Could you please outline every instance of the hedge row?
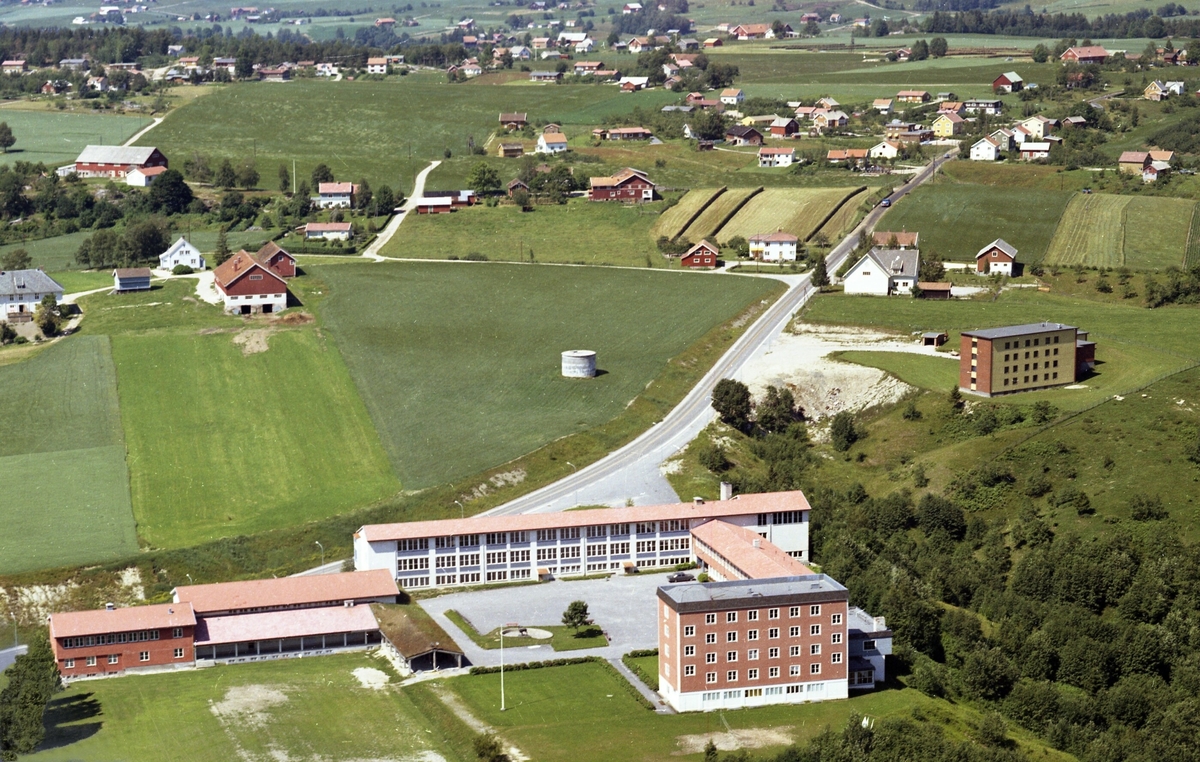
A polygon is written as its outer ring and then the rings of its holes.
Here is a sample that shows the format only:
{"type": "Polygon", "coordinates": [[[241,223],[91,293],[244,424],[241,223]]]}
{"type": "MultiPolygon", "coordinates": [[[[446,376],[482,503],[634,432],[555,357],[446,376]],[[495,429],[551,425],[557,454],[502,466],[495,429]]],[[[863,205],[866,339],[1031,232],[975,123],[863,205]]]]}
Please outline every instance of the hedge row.
{"type": "MultiPolygon", "coordinates": [[[[564,666],[596,662],[605,663],[600,657],[592,656],[569,658],[506,665],[502,668],[506,671],[517,671],[564,666]]],[[[475,666],[470,669],[469,674],[474,675],[492,674],[501,672],[501,667],[497,666],[492,667],[486,666],[475,666]]]]}

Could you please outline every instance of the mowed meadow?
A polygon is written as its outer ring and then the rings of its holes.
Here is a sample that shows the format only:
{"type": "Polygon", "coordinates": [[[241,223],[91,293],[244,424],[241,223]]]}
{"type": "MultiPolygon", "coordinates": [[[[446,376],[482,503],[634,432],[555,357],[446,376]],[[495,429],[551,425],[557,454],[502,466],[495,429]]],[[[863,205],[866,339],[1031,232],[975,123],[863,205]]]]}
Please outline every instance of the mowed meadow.
{"type": "Polygon", "coordinates": [[[0,121],[8,123],[16,140],[15,146],[0,154],[0,163],[9,164],[17,161],[42,162],[52,167],[72,162],[87,144],[120,145],[142,128],[152,123],[151,119],[144,117],[61,112],[49,110],[35,111],[22,108],[0,108],[0,121]]]}

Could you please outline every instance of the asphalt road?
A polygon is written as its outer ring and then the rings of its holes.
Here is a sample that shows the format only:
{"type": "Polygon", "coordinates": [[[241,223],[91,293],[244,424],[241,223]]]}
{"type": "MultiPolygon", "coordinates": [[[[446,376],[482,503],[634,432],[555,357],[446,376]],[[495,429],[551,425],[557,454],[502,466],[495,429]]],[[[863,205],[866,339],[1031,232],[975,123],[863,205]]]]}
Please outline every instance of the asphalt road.
{"type": "MultiPolygon", "coordinates": [[[[715,417],[710,402],[713,388],[722,378],[735,378],[755,355],[765,350],[782,332],[796,312],[813,294],[809,275],[787,279],[792,285],[735,343],[672,411],[662,420],[627,445],[549,485],[488,511],[483,515],[502,515],[561,511],[577,505],[618,504],[629,498],[639,505],[669,502],[674,494],[659,470],[662,462],[689,443],[715,417]]],[[[886,209],[877,206],[827,256],[828,272],[833,273],[856,247],[861,232],[872,230],[886,209]]],[[[894,191],[891,197],[893,205],[933,176],[937,168],[957,154],[956,150],[944,154],[894,191]]]]}

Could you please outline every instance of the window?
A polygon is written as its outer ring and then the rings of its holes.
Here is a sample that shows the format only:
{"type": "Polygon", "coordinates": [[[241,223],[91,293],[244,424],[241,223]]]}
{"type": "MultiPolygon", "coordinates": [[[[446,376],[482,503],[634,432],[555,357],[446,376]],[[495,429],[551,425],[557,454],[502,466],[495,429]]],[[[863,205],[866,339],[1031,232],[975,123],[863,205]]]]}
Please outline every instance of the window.
{"type": "Polygon", "coordinates": [[[705,614],[705,623],[710,625],[716,623],[716,613],[705,614]]]}
{"type": "Polygon", "coordinates": [[[259,281],[263,279],[263,275],[250,275],[248,280],[255,281],[259,281]]]}
{"type": "Polygon", "coordinates": [[[736,682],[738,678],[738,674],[737,670],[728,670],[726,678],[727,682],[736,682]]]}
{"type": "Polygon", "coordinates": [[[727,634],[727,642],[732,643],[738,641],[738,635],[737,631],[728,631],[727,634]]]}
{"type": "Polygon", "coordinates": [[[65,659],[65,669],[73,669],[75,666],[75,661],[72,657],[71,659],[65,659]]]}
{"type": "Polygon", "coordinates": [[[511,562],[528,562],[530,559],[530,550],[521,550],[519,551],[513,551],[511,555],[511,562]]]}
{"type": "Polygon", "coordinates": [[[711,664],[716,663],[717,659],[717,655],[714,651],[706,654],[706,663],[711,664]]]}
{"type": "Polygon", "coordinates": [[[727,613],[726,618],[727,623],[736,623],[738,619],[737,618],[737,611],[732,611],[727,613]]]}
{"type": "Polygon", "coordinates": [[[780,667],[770,667],[768,673],[768,677],[772,679],[774,678],[778,678],[780,674],[780,667]]]}
{"type": "Polygon", "coordinates": [[[684,670],[684,677],[690,677],[696,675],[696,669],[695,665],[685,665],[684,670]]]}
{"type": "Polygon", "coordinates": [[[406,539],[397,541],[397,550],[403,552],[422,550],[428,550],[428,538],[421,538],[419,539],[406,539]]]}
{"type": "Polygon", "coordinates": [[[559,535],[561,540],[579,539],[580,535],[580,531],[578,527],[562,528],[559,535]]]}
{"type": "Polygon", "coordinates": [[[747,680],[754,680],[758,679],[759,673],[759,669],[749,669],[747,672],[747,680]]]}
{"type": "Polygon", "coordinates": [[[537,542],[541,543],[544,542],[551,542],[557,540],[557,529],[546,529],[544,530],[537,530],[536,537],[537,542]]]}
{"type": "Polygon", "coordinates": [[[707,672],[706,675],[706,683],[717,683],[717,672],[707,672]]]}
{"type": "Polygon", "coordinates": [[[821,646],[818,642],[810,645],[810,655],[816,656],[821,654],[821,646]]]}
{"type": "Polygon", "coordinates": [[[780,635],[780,628],[768,628],[768,639],[778,639],[780,635]]]}
{"type": "Polygon", "coordinates": [[[172,638],[174,639],[183,638],[183,628],[179,627],[175,627],[172,631],[172,638]]]}
{"type": "Polygon", "coordinates": [[[842,653],[838,652],[831,653],[831,663],[838,664],[842,662],[842,653]]]}
{"type": "Polygon", "coordinates": [[[800,626],[793,626],[789,628],[789,637],[800,637],[800,626]]]}
{"type": "Polygon", "coordinates": [[[759,649],[748,649],[747,656],[748,660],[758,660],[759,656],[759,649]]]}
{"type": "Polygon", "coordinates": [[[691,637],[695,635],[695,625],[686,625],[684,628],[684,637],[691,637]]]}
{"type": "Polygon", "coordinates": [[[789,618],[795,618],[800,616],[800,607],[796,606],[789,607],[789,618]]]}
{"type": "Polygon", "coordinates": [[[118,664],[119,660],[119,655],[113,654],[108,656],[108,664],[113,665],[118,664]]]}
{"type": "Polygon", "coordinates": [[[86,666],[91,667],[96,666],[96,656],[87,656],[86,659],[86,666]]]}
{"type": "Polygon", "coordinates": [[[477,547],[480,543],[478,534],[472,534],[468,535],[463,535],[459,537],[459,543],[460,547],[477,547]]]}
{"type": "Polygon", "coordinates": [[[727,651],[726,657],[726,661],[732,663],[738,660],[738,651],[727,651]]]}
{"type": "Polygon", "coordinates": [[[768,658],[773,659],[779,658],[780,654],[780,648],[776,647],[771,647],[768,652],[768,658]]]}
{"type": "Polygon", "coordinates": [[[560,557],[563,559],[576,559],[580,558],[581,548],[577,545],[572,546],[562,547],[560,557]]]}
{"type": "Polygon", "coordinates": [[[608,533],[606,525],[595,525],[586,527],[586,537],[591,538],[607,536],[608,533]]]}
{"type": "Polygon", "coordinates": [[[801,647],[798,645],[794,645],[789,648],[789,656],[796,657],[800,656],[800,651],[801,647]]]}
{"type": "Polygon", "coordinates": [[[630,533],[630,524],[626,523],[620,524],[612,525],[611,530],[611,534],[620,536],[629,535],[630,533]]]}
{"type": "Polygon", "coordinates": [[[716,633],[706,633],[705,640],[706,644],[716,644],[716,633]]]}
{"type": "Polygon", "coordinates": [[[758,621],[759,617],[759,612],[756,610],[751,610],[747,612],[747,621],[758,621]]]}
{"type": "Polygon", "coordinates": [[[538,548],[536,556],[538,561],[551,560],[557,559],[558,553],[558,549],[554,547],[549,548],[538,548]]]}
{"type": "Polygon", "coordinates": [[[842,624],[842,614],[838,613],[834,613],[831,618],[831,624],[836,626],[842,624]]]}
{"type": "Polygon", "coordinates": [[[780,615],[780,610],[777,608],[773,608],[768,610],[768,619],[778,619],[780,615]]]}
{"type": "Polygon", "coordinates": [[[507,544],[507,534],[503,532],[497,533],[486,533],[486,544],[489,545],[507,544]]]}
{"type": "Polygon", "coordinates": [[[758,631],[759,630],[756,629],[747,631],[747,640],[752,641],[756,641],[758,638],[758,631]]]}
{"type": "Polygon", "coordinates": [[[810,626],[810,636],[820,636],[821,627],[818,623],[810,626]]]}
{"type": "Polygon", "coordinates": [[[794,677],[801,675],[801,670],[799,665],[791,665],[789,668],[789,675],[794,677]]]}
{"type": "Polygon", "coordinates": [[[821,608],[820,605],[812,605],[809,612],[810,616],[819,616],[821,612],[821,608]]]}
{"type": "Polygon", "coordinates": [[[840,644],[842,641],[842,633],[836,632],[831,634],[831,640],[832,644],[840,644]]]}
{"type": "Polygon", "coordinates": [[[814,663],[810,665],[810,674],[820,674],[821,670],[821,663],[814,663]]]}
{"type": "Polygon", "coordinates": [[[587,545],[587,556],[590,557],[607,556],[607,544],[602,543],[602,544],[587,545]]]}
{"type": "Polygon", "coordinates": [[[486,564],[505,564],[508,560],[508,553],[504,550],[499,552],[490,552],[486,553],[486,564]]]}
{"type": "Polygon", "coordinates": [[[686,657],[695,656],[695,645],[688,645],[684,647],[684,656],[686,657]]]}

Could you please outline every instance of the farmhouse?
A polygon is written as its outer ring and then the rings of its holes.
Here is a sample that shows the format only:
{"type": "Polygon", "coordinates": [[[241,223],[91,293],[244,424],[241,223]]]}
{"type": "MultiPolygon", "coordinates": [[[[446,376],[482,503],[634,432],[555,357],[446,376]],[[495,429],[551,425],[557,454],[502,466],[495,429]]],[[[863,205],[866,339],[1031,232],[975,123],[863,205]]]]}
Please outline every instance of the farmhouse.
{"type": "Polygon", "coordinates": [[[1015,72],[1007,72],[1002,74],[993,81],[992,85],[994,92],[1007,93],[1011,93],[1021,91],[1024,87],[1023,79],[1015,72]]]}
{"type": "Polygon", "coordinates": [[[200,251],[181,236],[177,241],[173,244],[159,257],[160,261],[159,268],[163,270],[170,270],[177,266],[182,265],[189,267],[196,271],[203,271],[206,267],[206,262],[200,251]]]}
{"type": "Polygon", "coordinates": [[[534,71],[530,73],[530,81],[537,82],[556,82],[562,79],[562,75],[560,72],[552,71],[534,71]]]}
{"type": "Polygon", "coordinates": [[[1185,90],[1185,83],[1180,81],[1172,81],[1164,82],[1159,80],[1155,80],[1146,86],[1143,92],[1143,97],[1148,100],[1156,101],[1160,101],[1165,99],[1171,95],[1182,95],[1185,90]]]}
{"type": "Polygon", "coordinates": [[[873,100],[872,108],[882,114],[891,114],[893,110],[893,99],[883,98],[873,100]]]}
{"type": "Polygon", "coordinates": [[[649,83],[649,77],[623,77],[618,80],[618,85],[622,92],[635,92],[646,88],[649,83]]]}
{"type": "Polygon", "coordinates": [[[114,285],[114,293],[120,293],[150,290],[151,286],[151,270],[147,268],[120,268],[113,271],[114,285]]]}
{"type": "Polygon", "coordinates": [[[881,247],[903,250],[919,248],[919,232],[897,231],[875,231],[872,235],[873,245],[881,247]]]}
{"type": "Polygon", "coordinates": [[[518,158],[524,155],[524,148],[522,143],[516,142],[500,142],[497,147],[497,156],[504,158],[518,158]]]}
{"type": "Polygon", "coordinates": [[[928,102],[931,97],[927,91],[909,90],[902,90],[897,95],[897,100],[902,103],[909,103],[918,104],[928,102]]]}
{"type": "Polygon", "coordinates": [[[80,177],[99,177],[122,178],[135,169],[146,169],[152,167],[168,167],[167,158],[155,147],[87,145],[73,164],[59,170],[60,174],[65,170],[72,171],[80,177]]]}
{"type": "Polygon", "coordinates": [[[774,38],[775,36],[770,24],[760,23],[755,24],[739,24],[734,26],[729,29],[729,35],[743,41],[748,40],[774,38]]]}
{"type": "Polygon", "coordinates": [[[562,153],[568,150],[568,145],[567,138],[560,133],[544,133],[539,136],[536,151],[537,153],[548,154],[562,153]]]}
{"type": "Polygon", "coordinates": [[[268,314],[279,312],[287,307],[287,287],[283,276],[268,264],[265,257],[244,251],[238,252],[214,269],[214,282],[223,299],[225,312],[246,315],[259,313],[268,314]]]}
{"type": "Polygon", "coordinates": [[[448,198],[453,207],[463,207],[476,205],[478,197],[474,190],[468,189],[462,190],[427,191],[423,194],[427,198],[448,198]]]}
{"type": "Polygon", "coordinates": [[[724,104],[728,106],[736,106],[744,102],[744,92],[739,88],[726,88],[720,92],[719,100],[724,104]]]}
{"type": "Polygon", "coordinates": [[[939,114],[932,124],[934,135],[940,138],[948,138],[961,133],[963,131],[965,120],[955,112],[944,112],[939,114]]]}
{"type": "Polygon", "coordinates": [[[611,176],[590,178],[590,189],[589,198],[593,201],[604,201],[615,200],[625,202],[642,202],[655,200],[655,185],[644,172],[629,167],[611,176]]]}
{"type": "Polygon", "coordinates": [[[884,296],[899,294],[911,294],[916,283],[919,266],[919,251],[915,249],[888,249],[875,246],[848,270],[843,280],[845,293],[884,296]]]}
{"type": "Polygon", "coordinates": [[[643,127],[621,127],[623,128],[601,129],[593,130],[593,136],[605,140],[647,140],[653,137],[653,132],[643,127]]]}
{"type": "Polygon", "coordinates": [[[354,198],[357,188],[353,183],[345,182],[323,182],[318,184],[318,196],[312,199],[314,205],[320,208],[350,208],[353,204],[354,198]]]}
{"type": "Polygon", "coordinates": [[[718,248],[706,240],[702,240],[684,254],[680,259],[681,266],[692,268],[713,268],[717,266],[719,259],[719,252],[718,248]]]}
{"type": "Polygon", "coordinates": [[[161,166],[156,167],[151,167],[134,169],[128,172],[125,176],[125,181],[127,185],[135,187],[149,187],[158,176],[167,171],[167,167],[161,166]]]}
{"type": "Polygon", "coordinates": [[[1161,161],[1152,161],[1142,172],[1143,183],[1152,183],[1166,177],[1169,173],[1171,169],[1171,165],[1167,162],[1161,161]]]}
{"type": "Polygon", "coordinates": [[[843,127],[847,125],[848,121],[848,115],[838,109],[831,111],[818,111],[814,113],[812,120],[815,127],[819,130],[823,130],[836,127],[843,127]]]}
{"type": "Polygon", "coordinates": [[[0,271],[0,319],[11,323],[28,322],[32,319],[38,305],[45,296],[50,295],[54,296],[56,301],[62,301],[64,288],[38,268],[25,270],[0,271]]]}
{"type": "Polygon", "coordinates": [[[703,42],[703,48],[710,49],[723,46],[723,40],[720,38],[713,37],[715,38],[706,38],[703,42]]]}
{"type": "Polygon", "coordinates": [[[772,233],[752,235],[749,239],[749,251],[751,258],[761,261],[768,261],[779,262],[786,261],[793,262],[797,260],[798,237],[781,231],[772,233]]]}
{"type": "Polygon", "coordinates": [[[1049,158],[1051,145],[1049,142],[1038,142],[1026,141],[1021,144],[1020,151],[1020,156],[1022,160],[1031,161],[1049,158]]]}
{"type": "Polygon", "coordinates": [[[527,114],[522,112],[512,112],[508,113],[501,113],[499,116],[499,122],[503,128],[510,131],[524,128],[527,123],[527,114]]]}
{"type": "Polygon", "coordinates": [[[454,211],[453,199],[446,197],[430,197],[426,196],[416,202],[416,212],[419,214],[426,214],[449,213],[454,211]]]}
{"type": "Polygon", "coordinates": [[[895,141],[886,140],[868,149],[868,156],[873,159],[897,159],[902,148],[901,144],[895,141]]]}
{"type": "Polygon", "coordinates": [[[869,149],[832,149],[827,152],[827,161],[830,163],[845,163],[852,166],[862,166],[865,164],[869,154],[869,149]]]}
{"type": "Polygon", "coordinates": [[[303,232],[306,240],[349,240],[352,236],[352,223],[346,222],[310,222],[296,229],[303,232]]]}
{"type": "Polygon", "coordinates": [[[795,162],[795,149],[791,148],[783,148],[763,147],[758,150],[758,164],[760,168],[789,167],[795,162]]]}
{"type": "Polygon", "coordinates": [[[970,159],[973,161],[997,161],[1000,157],[1000,150],[998,144],[989,137],[985,137],[973,144],[970,150],[970,159]]]}
{"type": "Polygon", "coordinates": [[[965,106],[964,102],[956,101],[944,101],[938,105],[938,113],[952,113],[961,117],[965,111],[965,106]]]}
{"type": "Polygon", "coordinates": [[[739,125],[735,125],[726,129],[725,139],[729,143],[736,146],[761,146],[764,142],[762,133],[752,127],[739,125]]]}
{"type": "Polygon", "coordinates": [[[292,255],[272,241],[265,244],[255,254],[256,259],[277,274],[285,279],[295,277],[296,271],[296,260],[292,255]]]}
{"type": "Polygon", "coordinates": [[[574,74],[579,75],[590,75],[603,68],[603,62],[593,61],[580,61],[575,63],[574,68],[574,74]]]}
{"type": "Polygon", "coordinates": [[[1100,46],[1088,46],[1084,47],[1069,47],[1059,58],[1065,63],[1092,64],[1103,64],[1109,55],[1108,51],[1104,48],[1100,46]]]}
{"type": "Polygon", "coordinates": [[[980,249],[976,256],[976,268],[978,274],[990,274],[997,273],[1012,276],[1017,268],[1016,260],[1017,256],[1017,250],[1002,239],[997,239],[991,243],[980,249]]]}
{"type": "Polygon", "coordinates": [[[1039,323],[961,332],[959,387],[962,391],[987,396],[1034,390],[1075,383],[1093,369],[1095,360],[1095,343],[1088,340],[1088,333],[1072,326],[1055,323],[1039,323]]]}
{"type": "Polygon", "coordinates": [[[792,136],[798,132],[799,126],[795,119],[780,117],[776,117],[769,123],[770,133],[772,138],[787,138],[792,136]]]}
{"type": "Polygon", "coordinates": [[[19,75],[27,72],[27,64],[25,60],[5,60],[0,63],[0,72],[7,75],[19,75]]]}

